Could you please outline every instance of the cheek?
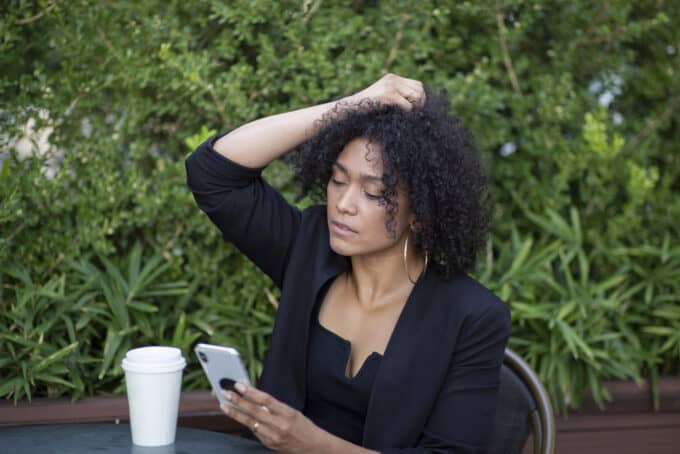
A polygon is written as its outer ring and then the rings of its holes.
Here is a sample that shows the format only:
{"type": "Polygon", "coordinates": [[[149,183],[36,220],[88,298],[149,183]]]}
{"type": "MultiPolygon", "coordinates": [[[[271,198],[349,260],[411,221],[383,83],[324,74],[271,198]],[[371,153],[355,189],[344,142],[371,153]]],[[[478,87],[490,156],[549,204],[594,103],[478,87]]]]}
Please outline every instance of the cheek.
{"type": "MultiPolygon", "coordinates": [[[[371,226],[370,231],[372,240],[383,243],[392,239],[387,228],[387,214],[384,206],[380,206],[374,203],[371,206],[364,210],[366,222],[371,226]]],[[[397,217],[397,224],[400,221],[397,217]]],[[[397,225],[397,232],[399,229],[397,225]]]]}

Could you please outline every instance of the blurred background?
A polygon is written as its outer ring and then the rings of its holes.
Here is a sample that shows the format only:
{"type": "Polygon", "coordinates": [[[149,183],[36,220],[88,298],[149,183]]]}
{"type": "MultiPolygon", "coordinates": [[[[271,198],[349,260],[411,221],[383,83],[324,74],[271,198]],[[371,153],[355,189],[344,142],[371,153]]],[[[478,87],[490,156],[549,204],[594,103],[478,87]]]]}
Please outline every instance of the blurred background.
{"type": "MultiPolygon", "coordinates": [[[[184,374],[184,390],[209,388],[190,350],[197,341],[238,346],[254,378],[260,374],[275,313],[278,289],[231,245],[226,243],[196,206],[185,182],[184,159],[205,137],[260,117],[342,97],[366,86],[391,71],[448,92],[453,110],[473,132],[493,180],[494,218],[492,237],[474,275],[511,305],[513,329],[509,345],[538,372],[560,413],[578,408],[586,394],[600,406],[610,397],[606,382],[614,379],[647,384],[653,407],[660,407],[659,382],[680,372],[680,115],[680,10],[676,2],[659,0],[382,1],[261,0],[239,1],[96,1],[8,0],[0,5],[0,397],[20,402],[39,397],[80,397],[124,392],[120,362],[128,348],[146,343],[181,346],[190,362],[184,374]]],[[[287,162],[274,162],[264,175],[292,203],[305,208],[311,201],[301,197],[287,162]]]]}

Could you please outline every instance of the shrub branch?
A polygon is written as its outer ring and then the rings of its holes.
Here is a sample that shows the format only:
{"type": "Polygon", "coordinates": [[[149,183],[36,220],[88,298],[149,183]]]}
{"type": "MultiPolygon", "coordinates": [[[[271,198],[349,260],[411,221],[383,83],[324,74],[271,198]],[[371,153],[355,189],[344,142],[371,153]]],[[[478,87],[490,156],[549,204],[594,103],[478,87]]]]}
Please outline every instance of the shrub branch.
{"type": "Polygon", "coordinates": [[[496,7],[496,16],[499,33],[500,44],[503,55],[505,65],[513,90],[518,94],[522,94],[513,66],[512,60],[508,51],[506,39],[507,29],[505,28],[503,16],[501,9],[501,2],[497,0],[496,7]]]}
{"type": "Polygon", "coordinates": [[[45,10],[33,16],[28,17],[23,19],[19,19],[15,21],[16,26],[17,25],[25,25],[36,21],[40,19],[46,14],[48,13],[56,7],[56,3],[52,2],[54,3],[49,4],[45,10]]]}
{"type": "Polygon", "coordinates": [[[395,36],[394,43],[383,66],[383,71],[387,71],[393,62],[396,58],[398,54],[399,47],[402,39],[404,30],[407,23],[410,19],[410,15],[406,14],[403,14],[399,28],[395,36]]]}

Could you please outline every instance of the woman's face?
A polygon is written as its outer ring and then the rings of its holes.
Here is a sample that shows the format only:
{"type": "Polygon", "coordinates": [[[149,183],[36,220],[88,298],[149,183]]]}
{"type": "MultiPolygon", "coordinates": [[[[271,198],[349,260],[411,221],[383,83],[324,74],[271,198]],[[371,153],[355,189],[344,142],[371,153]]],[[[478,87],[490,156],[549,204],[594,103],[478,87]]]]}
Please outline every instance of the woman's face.
{"type": "Polygon", "coordinates": [[[397,193],[398,210],[395,214],[395,237],[390,234],[386,227],[387,213],[382,197],[384,186],[382,182],[383,167],[380,145],[370,144],[367,139],[360,137],[349,142],[344,148],[333,165],[332,176],[327,186],[327,214],[331,248],[340,255],[349,256],[361,255],[384,251],[401,244],[402,238],[412,218],[405,191],[400,189],[397,193]],[[338,225],[344,223],[350,230],[338,225]]]}

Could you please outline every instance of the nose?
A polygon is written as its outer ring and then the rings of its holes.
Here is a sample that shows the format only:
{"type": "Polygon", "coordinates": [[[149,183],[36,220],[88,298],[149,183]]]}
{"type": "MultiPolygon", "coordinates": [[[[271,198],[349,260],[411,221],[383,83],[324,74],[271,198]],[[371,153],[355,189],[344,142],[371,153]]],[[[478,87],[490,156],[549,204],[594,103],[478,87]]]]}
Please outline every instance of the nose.
{"type": "Polygon", "coordinates": [[[338,198],[336,204],[337,211],[350,215],[356,214],[357,210],[356,198],[357,194],[357,190],[353,189],[353,185],[348,185],[339,193],[338,198]]]}

